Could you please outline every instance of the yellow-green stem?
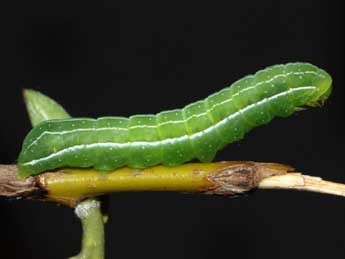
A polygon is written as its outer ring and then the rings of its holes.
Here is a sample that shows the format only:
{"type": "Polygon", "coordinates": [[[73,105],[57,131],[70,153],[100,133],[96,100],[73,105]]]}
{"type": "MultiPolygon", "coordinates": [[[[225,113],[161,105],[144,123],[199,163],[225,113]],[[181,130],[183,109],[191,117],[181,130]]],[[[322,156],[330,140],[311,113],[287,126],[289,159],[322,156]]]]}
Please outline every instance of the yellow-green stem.
{"type": "Polygon", "coordinates": [[[107,193],[131,191],[167,191],[190,192],[209,192],[215,194],[234,194],[246,192],[256,187],[259,180],[263,177],[274,175],[284,174],[293,169],[291,167],[279,164],[229,161],[228,162],[208,163],[191,163],[173,167],[157,166],[140,170],[128,168],[121,168],[111,172],[103,173],[90,169],[63,169],[56,172],[50,172],[37,176],[36,179],[40,187],[46,191],[48,199],[71,206],[75,206],[79,202],[88,197],[93,197],[107,193]]]}

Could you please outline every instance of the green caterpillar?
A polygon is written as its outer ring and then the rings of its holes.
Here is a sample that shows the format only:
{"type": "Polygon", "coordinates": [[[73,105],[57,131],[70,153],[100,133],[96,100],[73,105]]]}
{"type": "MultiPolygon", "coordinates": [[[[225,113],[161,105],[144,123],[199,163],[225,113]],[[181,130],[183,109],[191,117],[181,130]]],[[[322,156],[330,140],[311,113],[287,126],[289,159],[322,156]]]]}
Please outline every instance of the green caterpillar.
{"type": "Polygon", "coordinates": [[[155,115],[135,115],[128,118],[120,117],[104,117],[96,119],[84,118],[73,118],[69,119],[44,121],[33,129],[24,140],[18,163],[20,175],[24,177],[63,167],[92,167],[101,171],[108,171],[124,166],[135,168],[144,168],[159,164],[170,166],[178,165],[196,158],[203,162],[210,162],[214,157],[216,152],[228,144],[241,139],[251,128],[268,123],[275,117],[285,117],[290,115],[301,106],[315,106],[324,102],[328,97],[331,91],[332,80],[329,74],[323,70],[308,63],[289,63],[284,65],[275,65],[259,71],[255,74],[247,76],[237,81],[230,86],[204,99],[188,105],[183,108],[161,112],[155,115]]]}

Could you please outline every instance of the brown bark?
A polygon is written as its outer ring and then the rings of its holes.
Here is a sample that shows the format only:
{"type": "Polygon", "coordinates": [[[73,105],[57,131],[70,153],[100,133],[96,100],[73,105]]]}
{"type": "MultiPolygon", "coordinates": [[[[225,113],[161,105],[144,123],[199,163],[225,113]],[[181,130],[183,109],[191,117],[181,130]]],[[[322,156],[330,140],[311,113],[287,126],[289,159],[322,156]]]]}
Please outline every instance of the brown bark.
{"type": "Polygon", "coordinates": [[[35,178],[31,177],[25,179],[21,179],[17,177],[17,165],[0,165],[0,196],[22,198],[36,196],[39,192],[39,188],[36,187],[35,178]]]}

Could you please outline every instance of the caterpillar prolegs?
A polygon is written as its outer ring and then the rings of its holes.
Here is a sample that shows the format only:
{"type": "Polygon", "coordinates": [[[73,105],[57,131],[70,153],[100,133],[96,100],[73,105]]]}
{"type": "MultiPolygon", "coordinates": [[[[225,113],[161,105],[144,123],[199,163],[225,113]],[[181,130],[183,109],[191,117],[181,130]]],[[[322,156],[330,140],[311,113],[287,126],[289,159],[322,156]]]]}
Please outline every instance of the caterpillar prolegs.
{"type": "Polygon", "coordinates": [[[174,166],[191,160],[195,158],[203,162],[211,161],[214,157],[216,152],[228,144],[241,139],[248,131],[257,126],[266,124],[276,117],[285,117],[290,115],[301,106],[313,106],[323,103],[331,92],[332,79],[327,72],[309,63],[289,63],[282,65],[275,65],[259,71],[255,74],[247,76],[237,81],[230,86],[204,99],[188,105],[183,108],[161,112],[155,115],[135,115],[128,118],[120,117],[102,117],[97,119],[83,118],[76,118],[45,121],[32,129],[25,139],[18,161],[20,175],[25,177],[61,167],[93,167],[103,172],[125,166],[136,168],[144,168],[159,164],[174,166]]]}

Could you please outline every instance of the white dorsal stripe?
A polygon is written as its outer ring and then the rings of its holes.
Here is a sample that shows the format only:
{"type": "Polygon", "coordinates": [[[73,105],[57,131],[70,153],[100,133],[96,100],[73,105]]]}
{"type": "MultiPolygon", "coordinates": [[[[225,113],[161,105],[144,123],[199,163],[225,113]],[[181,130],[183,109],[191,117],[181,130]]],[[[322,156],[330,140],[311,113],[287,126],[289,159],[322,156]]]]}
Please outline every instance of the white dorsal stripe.
{"type": "MultiPolygon", "coordinates": [[[[26,149],[28,149],[33,146],[36,145],[41,138],[47,135],[62,135],[86,131],[93,131],[95,132],[111,130],[126,131],[131,129],[144,128],[152,128],[156,129],[158,127],[170,124],[181,124],[194,118],[197,118],[202,116],[206,116],[208,112],[212,112],[216,107],[223,105],[232,101],[234,97],[235,97],[246,91],[250,90],[263,84],[269,83],[280,77],[286,77],[290,75],[298,75],[313,74],[324,78],[324,75],[321,74],[314,71],[306,71],[302,72],[294,72],[284,73],[278,74],[269,79],[262,81],[243,89],[232,95],[231,98],[227,99],[222,102],[214,104],[206,111],[202,113],[196,114],[189,117],[185,120],[165,121],[167,122],[158,123],[155,125],[139,125],[131,126],[127,128],[115,127],[89,128],[81,128],[69,130],[61,131],[45,131],[40,134],[26,149]]],[[[74,119],[71,120],[84,120],[78,118],[74,119]]],[[[69,120],[58,120],[61,121],[71,121],[69,120]]],[[[237,83],[235,82],[233,85],[237,83]]]]}
{"type": "Polygon", "coordinates": [[[125,143],[115,143],[109,142],[99,143],[85,144],[72,146],[58,151],[47,156],[24,163],[23,164],[24,166],[29,165],[34,165],[41,162],[47,161],[47,160],[61,156],[67,153],[83,149],[88,149],[96,147],[122,148],[132,146],[154,146],[171,143],[184,141],[189,138],[194,139],[199,137],[226,123],[230,120],[237,117],[237,116],[246,111],[254,108],[275,99],[289,94],[293,92],[304,90],[317,90],[317,87],[313,86],[304,86],[302,87],[291,88],[287,90],[280,93],[264,99],[256,103],[247,106],[232,114],[215,124],[204,130],[200,132],[195,133],[191,135],[184,135],[179,137],[166,139],[164,140],[148,142],[146,141],[141,141],[125,143]]]}

